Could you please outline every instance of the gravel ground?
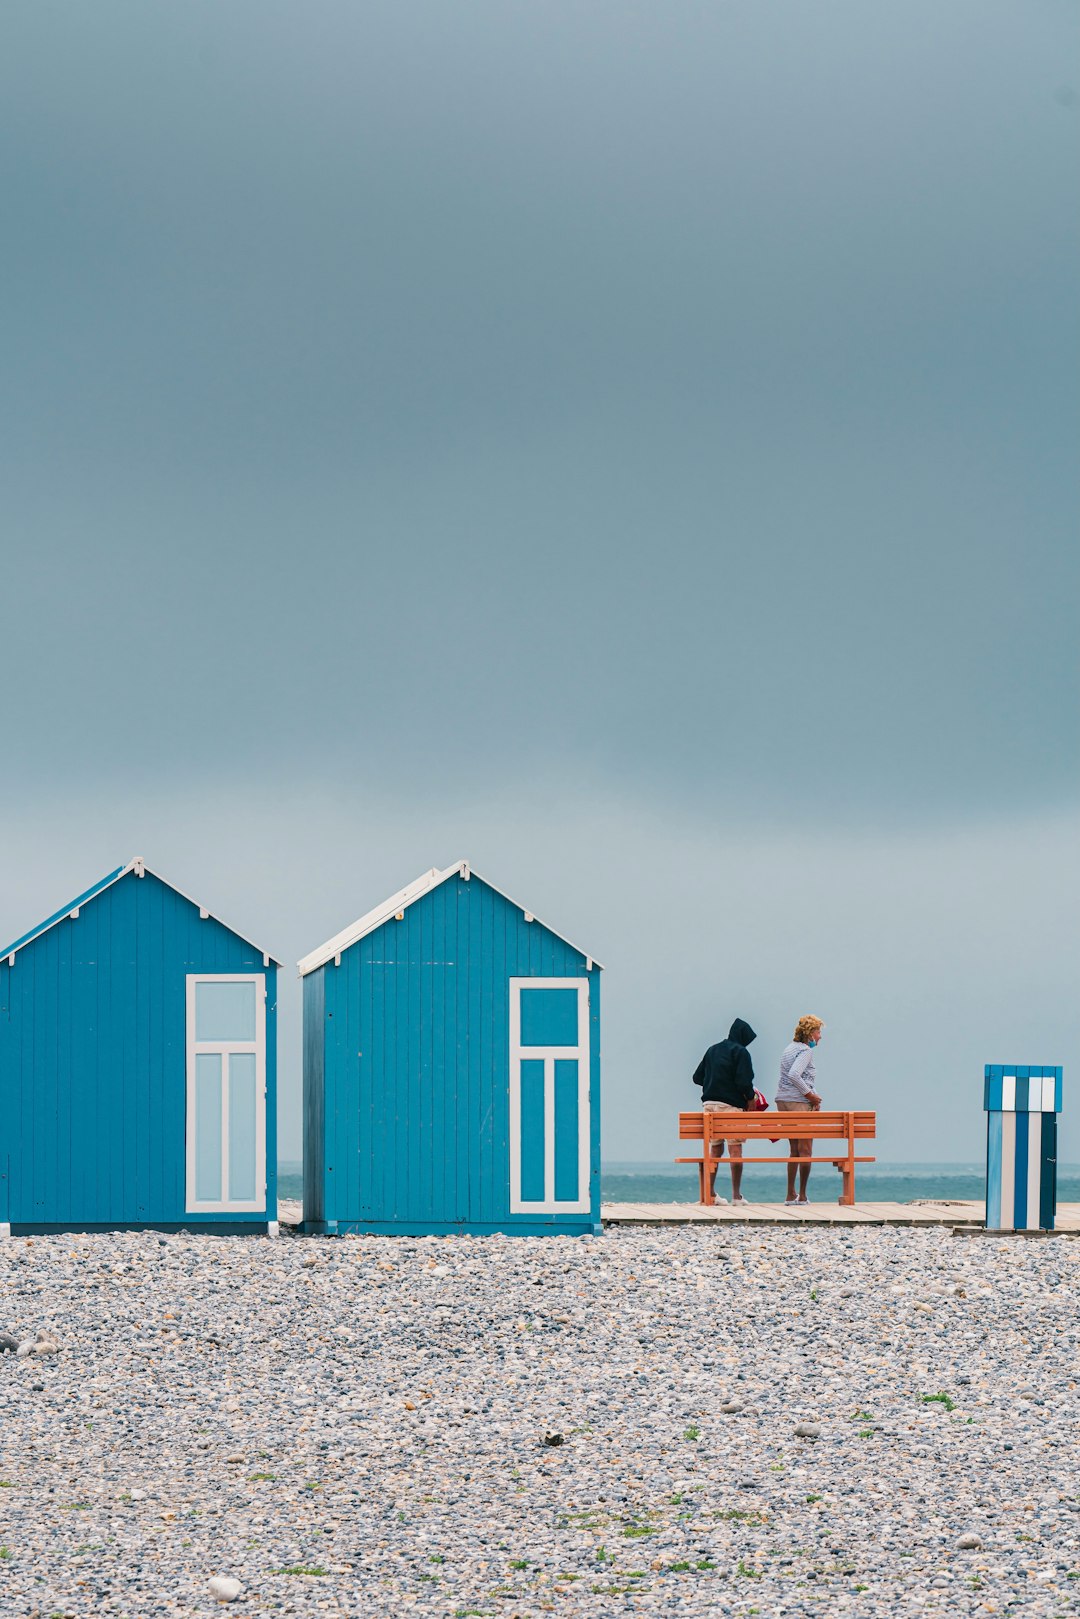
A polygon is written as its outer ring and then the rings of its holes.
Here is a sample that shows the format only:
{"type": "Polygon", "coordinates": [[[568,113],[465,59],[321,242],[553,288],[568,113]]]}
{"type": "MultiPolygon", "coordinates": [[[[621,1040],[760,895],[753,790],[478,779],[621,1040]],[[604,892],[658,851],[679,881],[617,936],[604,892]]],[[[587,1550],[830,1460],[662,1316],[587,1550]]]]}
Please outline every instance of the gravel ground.
{"type": "Polygon", "coordinates": [[[1080,1606],[1077,1345],[1080,1333],[1073,1280],[1080,1247],[1067,1240],[958,1238],[943,1230],[761,1228],[616,1230],[594,1239],[230,1239],[144,1234],[7,1240],[0,1244],[0,1327],[46,1352],[0,1355],[0,1613],[6,1616],[206,1614],[509,1615],[721,1614],[1072,1613],[1080,1606]],[[210,1580],[238,1580],[240,1597],[219,1609],[210,1580]]]}

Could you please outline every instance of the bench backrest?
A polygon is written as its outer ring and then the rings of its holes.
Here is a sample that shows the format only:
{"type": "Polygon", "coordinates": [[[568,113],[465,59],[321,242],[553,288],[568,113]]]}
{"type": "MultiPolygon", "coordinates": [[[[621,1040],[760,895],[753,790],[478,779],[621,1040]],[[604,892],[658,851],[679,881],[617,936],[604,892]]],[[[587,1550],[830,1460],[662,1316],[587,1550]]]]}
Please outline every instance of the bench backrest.
{"type": "MultiPolygon", "coordinates": [[[[709,1114],[712,1139],[729,1138],[742,1140],[803,1139],[845,1139],[849,1130],[847,1112],[820,1110],[816,1112],[726,1112],[709,1114]]],[[[701,1111],[679,1112],[679,1139],[704,1139],[704,1115],[701,1111]]],[[[876,1134],[876,1113],[869,1111],[852,1111],[855,1139],[873,1138],[876,1134]]]]}

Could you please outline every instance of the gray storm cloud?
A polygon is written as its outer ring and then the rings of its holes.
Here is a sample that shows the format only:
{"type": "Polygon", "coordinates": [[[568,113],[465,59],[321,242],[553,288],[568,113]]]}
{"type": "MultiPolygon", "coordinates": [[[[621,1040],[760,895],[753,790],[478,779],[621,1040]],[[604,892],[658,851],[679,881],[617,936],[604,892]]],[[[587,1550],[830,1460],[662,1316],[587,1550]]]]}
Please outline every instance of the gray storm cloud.
{"type": "Polygon", "coordinates": [[[636,1103],[608,1146],[630,1156],[654,1131],[676,1044],[729,990],[804,997],[776,932],[795,848],[814,839],[829,880],[814,892],[810,934],[836,941],[837,980],[820,991],[843,1001],[844,918],[878,929],[889,948],[851,1003],[931,1016],[937,939],[968,987],[948,1018],[941,1012],[934,1083],[989,1058],[967,1042],[1000,1005],[1013,1006],[1018,1042],[1055,1025],[1047,988],[1074,958],[1049,920],[1064,858],[1056,831],[1076,811],[1079,122],[1066,65],[1077,58],[1076,8],[1050,2],[8,7],[0,27],[0,194],[4,197],[0,648],[6,673],[0,883],[10,933],[66,898],[52,892],[58,848],[74,889],[128,855],[130,841],[201,892],[200,872],[227,869],[244,897],[301,950],[431,862],[468,853],[484,869],[455,805],[471,805],[511,887],[578,894],[588,937],[612,925],[609,1031],[636,1103]],[[873,865],[842,850],[924,840],[915,911],[873,865]],[[710,916],[730,913],[757,940],[745,983],[732,960],[709,967],[710,916]],[[641,926],[623,915],[619,873],[649,862],[651,846],[671,873],[667,888],[642,899],[641,926]],[[1031,928],[1022,954],[973,955],[958,924],[978,899],[981,927],[1031,928]],[[988,898],[996,870],[1027,872],[1029,839],[1059,853],[1005,913],[988,898]],[[589,877],[599,867],[574,838],[604,840],[592,806],[628,817],[606,888],[589,877]],[[312,906],[298,850],[321,828],[326,908],[312,906]],[[999,839],[983,876],[941,854],[966,840],[999,839]],[[367,847],[354,898],[332,875],[354,868],[359,807],[367,847]],[[743,889],[730,850],[750,841],[754,889],[743,889]],[[617,1034],[619,997],[633,988],[634,1034],[617,1034]],[[675,955],[657,945],[669,921],[686,932],[675,955]],[[701,993],[688,988],[670,961],[690,956],[701,993]]]}

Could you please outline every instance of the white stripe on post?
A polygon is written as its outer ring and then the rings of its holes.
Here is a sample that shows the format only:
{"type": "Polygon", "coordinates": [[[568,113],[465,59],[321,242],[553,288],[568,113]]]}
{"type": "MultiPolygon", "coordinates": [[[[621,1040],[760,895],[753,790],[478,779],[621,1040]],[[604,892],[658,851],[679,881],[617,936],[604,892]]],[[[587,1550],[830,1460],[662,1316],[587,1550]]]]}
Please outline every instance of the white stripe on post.
{"type": "Polygon", "coordinates": [[[1015,1112],[1002,1113],[1001,1192],[1000,1228],[1007,1230],[1014,1228],[1016,1157],[1016,1125],[1015,1112]]]}
{"type": "Polygon", "coordinates": [[[1027,1222],[1026,1229],[1037,1230],[1040,1225],[1041,1161],[1042,1113],[1038,1112],[1029,1117],[1027,1180],[1027,1222]]]}

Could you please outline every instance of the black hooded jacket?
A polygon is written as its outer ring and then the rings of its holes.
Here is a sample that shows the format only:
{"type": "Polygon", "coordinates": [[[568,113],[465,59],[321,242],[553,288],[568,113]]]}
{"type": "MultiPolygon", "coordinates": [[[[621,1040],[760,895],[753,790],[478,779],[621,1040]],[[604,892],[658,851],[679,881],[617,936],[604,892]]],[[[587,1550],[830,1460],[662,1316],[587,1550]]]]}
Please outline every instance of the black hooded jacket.
{"type": "Polygon", "coordinates": [[[736,1018],[731,1026],[727,1039],[710,1047],[706,1052],[693,1076],[693,1083],[702,1086],[702,1100],[722,1102],[744,1110],[754,1099],[754,1070],[747,1047],[756,1038],[755,1031],[742,1019],[736,1018]]]}

